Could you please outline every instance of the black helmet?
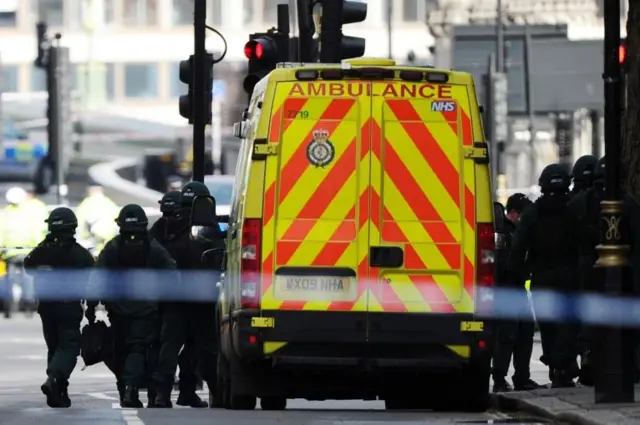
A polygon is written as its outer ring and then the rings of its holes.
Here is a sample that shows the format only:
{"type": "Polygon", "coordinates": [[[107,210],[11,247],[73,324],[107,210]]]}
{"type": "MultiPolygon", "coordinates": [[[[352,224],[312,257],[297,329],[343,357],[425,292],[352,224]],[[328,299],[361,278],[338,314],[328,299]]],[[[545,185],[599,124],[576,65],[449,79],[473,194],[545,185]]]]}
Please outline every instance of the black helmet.
{"type": "Polygon", "coordinates": [[[181,202],[183,207],[191,208],[193,202],[196,197],[205,196],[210,196],[210,193],[207,187],[201,182],[193,181],[186,184],[183,188],[181,194],[181,202]]]}
{"type": "Polygon", "coordinates": [[[160,211],[164,214],[170,215],[176,212],[180,209],[181,205],[181,191],[168,191],[162,198],[159,202],[160,206],[160,211]]]}
{"type": "Polygon", "coordinates": [[[598,160],[594,171],[594,181],[603,181],[605,178],[605,174],[606,164],[605,156],[604,156],[598,160]]]}
{"type": "Polygon", "coordinates": [[[78,225],[77,218],[74,212],[70,209],[66,207],[58,207],[53,210],[45,221],[48,225],[48,231],[53,233],[58,232],[65,232],[74,233],[78,225]]]}
{"type": "Polygon", "coordinates": [[[148,219],[142,207],[136,204],[128,204],[122,208],[116,220],[116,222],[120,228],[121,231],[134,232],[139,232],[147,229],[148,219]]]}
{"type": "Polygon", "coordinates": [[[551,164],[545,167],[540,175],[538,183],[541,189],[542,193],[563,192],[567,192],[570,185],[570,177],[564,166],[556,163],[557,164],[551,164]]]}
{"type": "Polygon", "coordinates": [[[597,157],[590,155],[584,155],[579,158],[575,163],[572,171],[573,177],[575,182],[583,182],[589,185],[593,180],[593,175],[596,165],[598,161],[597,157]]]}
{"type": "Polygon", "coordinates": [[[522,213],[526,207],[530,205],[532,202],[525,194],[521,193],[515,193],[508,198],[506,205],[506,212],[515,211],[518,213],[522,213]]]}

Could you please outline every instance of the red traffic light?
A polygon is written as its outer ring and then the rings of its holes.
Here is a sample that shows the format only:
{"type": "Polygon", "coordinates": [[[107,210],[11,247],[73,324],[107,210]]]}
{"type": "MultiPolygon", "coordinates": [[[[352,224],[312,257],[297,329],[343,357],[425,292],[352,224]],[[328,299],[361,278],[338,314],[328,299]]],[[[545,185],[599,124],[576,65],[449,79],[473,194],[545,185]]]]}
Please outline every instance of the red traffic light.
{"type": "Polygon", "coordinates": [[[623,44],[619,46],[619,62],[620,64],[624,64],[626,60],[627,56],[627,48],[626,44],[623,44]]]}
{"type": "Polygon", "coordinates": [[[244,49],[244,53],[247,59],[262,59],[264,56],[264,46],[258,41],[253,40],[246,43],[244,49]]]}

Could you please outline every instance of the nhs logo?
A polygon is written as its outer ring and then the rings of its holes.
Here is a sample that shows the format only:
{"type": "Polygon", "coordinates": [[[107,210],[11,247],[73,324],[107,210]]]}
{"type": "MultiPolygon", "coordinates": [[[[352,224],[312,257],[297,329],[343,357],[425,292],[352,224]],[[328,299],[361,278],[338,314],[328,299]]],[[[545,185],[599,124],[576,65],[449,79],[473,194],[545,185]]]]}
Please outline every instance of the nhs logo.
{"type": "Polygon", "coordinates": [[[432,112],[452,112],[456,111],[456,103],[453,101],[433,101],[432,104],[431,108],[432,112]]]}

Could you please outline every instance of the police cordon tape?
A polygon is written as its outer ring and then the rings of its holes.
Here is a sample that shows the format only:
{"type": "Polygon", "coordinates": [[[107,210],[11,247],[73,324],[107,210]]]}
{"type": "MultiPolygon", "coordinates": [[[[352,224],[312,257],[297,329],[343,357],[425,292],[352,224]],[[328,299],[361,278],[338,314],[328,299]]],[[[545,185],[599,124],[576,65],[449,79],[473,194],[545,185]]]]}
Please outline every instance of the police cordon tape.
{"type": "MultiPolygon", "coordinates": [[[[36,299],[43,301],[95,300],[106,301],[175,301],[216,302],[221,285],[229,276],[224,277],[219,271],[195,270],[142,269],[134,270],[93,268],[82,270],[31,270],[26,273],[35,279],[34,295],[36,299]]],[[[568,322],[579,322],[595,325],[613,325],[640,329],[640,298],[609,297],[593,294],[581,294],[534,290],[535,316],[537,320],[568,322]]],[[[480,319],[498,319],[531,318],[531,305],[523,289],[493,288],[494,305],[490,310],[482,313],[480,319]]],[[[337,285],[317,285],[313,287],[291,283],[299,276],[290,276],[287,283],[274,288],[274,297],[283,301],[336,300],[345,301],[345,289],[337,285]]],[[[379,282],[371,282],[368,286],[375,292],[379,282]]],[[[415,313],[429,316],[429,311],[415,313]]],[[[303,276],[311,281],[313,277],[303,276]]],[[[384,298],[380,292],[378,296],[384,298]]]]}

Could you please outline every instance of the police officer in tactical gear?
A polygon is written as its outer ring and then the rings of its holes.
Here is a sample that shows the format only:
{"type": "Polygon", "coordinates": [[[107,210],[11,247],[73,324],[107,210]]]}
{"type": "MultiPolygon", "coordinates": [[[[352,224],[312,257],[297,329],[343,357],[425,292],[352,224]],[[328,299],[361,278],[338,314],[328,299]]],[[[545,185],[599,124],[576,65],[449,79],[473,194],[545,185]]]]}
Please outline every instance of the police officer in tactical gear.
{"type": "MultiPolygon", "coordinates": [[[[179,375],[179,381],[178,386],[179,390],[178,405],[196,408],[204,408],[208,407],[208,403],[200,398],[196,392],[199,382],[199,378],[196,372],[197,366],[197,356],[194,347],[193,339],[190,334],[185,344],[178,357],[179,375]]],[[[181,219],[182,215],[179,214],[182,209],[181,200],[182,196],[180,191],[170,191],[164,195],[160,201],[160,210],[163,216],[155,222],[150,230],[151,236],[164,246],[168,246],[179,234],[181,219]]],[[[160,330],[163,322],[159,319],[158,330],[157,352],[154,352],[156,365],[158,360],[160,340],[160,330]]],[[[159,306],[162,315],[163,302],[159,306]]],[[[187,208],[183,213],[189,212],[187,208]]]]}
{"type": "MultiPolygon", "coordinates": [[[[116,220],[121,233],[108,242],[98,257],[96,268],[92,274],[87,297],[88,301],[87,317],[91,324],[95,319],[95,308],[98,302],[102,301],[106,308],[114,335],[114,366],[122,407],[137,408],[143,407],[139,397],[138,389],[144,384],[150,373],[147,369],[149,355],[153,343],[157,338],[158,309],[157,294],[171,286],[179,285],[179,274],[170,272],[176,268],[176,264],[169,254],[159,243],[149,236],[147,229],[148,219],[143,209],[137,205],[131,204],[123,207],[116,220]],[[155,273],[151,270],[163,270],[155,273]]],[[[149,404],[155,400],[155,388],[151,387],[148,391],[149,404]]]]}
{"type": "Polygon", "coordinates": [[[71,407],[71,402],[67,392],[69,378],[75,367],[80,350],[80,325],[83,315],[81,302],[88,281],[89,271],[94,262],[93,256],[75,240],[75,233],[78,223],[73,211],[64,207],[53,209],[46,221],[48,228],[48,234],[24,260],[25,269],[34,279],[35,295],[39,299],[38,312],[41,318],[44,337],[47,347],[47,381],[40,387],[47,399],[47,405],[51,407],[71,407]]]}
{"type": "Polygon", "coordinates": [[[532,297],[541,332],[543,355],[541,359],[549,368],[553,387],[562,387],[575,386],[573,379],[577,376],[576,363],[575,331],[576,321],[572,314],[571,295],[578,289],[577,268],[577,246],[570,215],[567,210],[568,194],[570,183],[570,176],[561,164],[550,164],[542,172],[539,179],[542,196],[526,209],[520,220],[513,238],[512,248],[507,265],[507,278],[509,282],[520,283],[528,267],[532,271],[531,286],[532,297]],[[551,317],[548,311],[549,301],[548,294],[553,294],[555,299],[564,301],[563,312],[565,317],[551,317]]]}
{"type": "Polygon", "coordinates": [[[590,155],[583,155],[575,163],[572,170],[573,182],[573,187],[570,194],[570,197],[574,197],[579,193],[588,189],[593,186],[593,175],[598,161],[597,157],[590,155]]]}
{"type": "Polygon", "coordinates": [[[507,281],[507,261],[511,249],[513,236],[516,230],[516,225],[522,213],[532,202],[523,193],[516,193],[507,199],[504,223],[505,228],[498,241],[496,248],[496,283],[499,288],[497,295],[498,307],[504,316],[499,318],[497,325],[497,331],[493,367],[494,392],[507,392],[513,389],[506,380],[507,375],[512,356],[515,371],[512,381],[517,391],[526,391],[539,388],[538,384],[530,378],[530,362],[533,349],[534,321],[524,284],[528,274],[524,273],[518,281],[512,282],[507,281]]]}
{"type": "MultiPolygon", "coordinates": [[[[568,203],[568,211],[573,215],[577,230],[576,233],[579,252],[578,267],[581,294],[589,296],[597,292],[596,284],[601,276],[593,267],[598,257],[596,247],[600,242],[600,224],[601,202],[604,198],[604,179],[605,164],[604,157],[597,161],[593,176],[593,187],[579,193],[568,203]]],[[[578,350],[582,360],[580,375],[580,382],[584,385],[593,385],[593,377],[590,363],[591,357],[591,341],[589,329],[583,324],[580,328],[578,350]]]]}
{"type": "MultiPolygon", "coordinates": [[[[197,357],[197,362],[200,375],[210,388],[215,388],[216,376],[217,349],[213,330],[215,323],[215,300],[200,302],[190,299],[191,289],[185,285],[194,282],[191,278],[183,277],[183,299],[163,305],[162,343],[158,367],[154,377],[158,385],[158,396],[154,407],[172,408],[171,395],[172,385],[177,366],[180,351],[188,339],[192,337],[197,357]]],[[[191,207],[195,198],[201,196],[209,196],[209,191],[202,182],[189,182],[182,190],[182,208],[177,219],[171,226],[172,239],[163,241],[164,245],[176,260],[183,274],[208,269],[201,261],[202,252],[216,247],[210,240],[197,236],[192,236],[190,218],[191,207]]],[[[193,392],[191,400],[182,400],[187,405],[197,405],[200,399],[193,392]]]]}

